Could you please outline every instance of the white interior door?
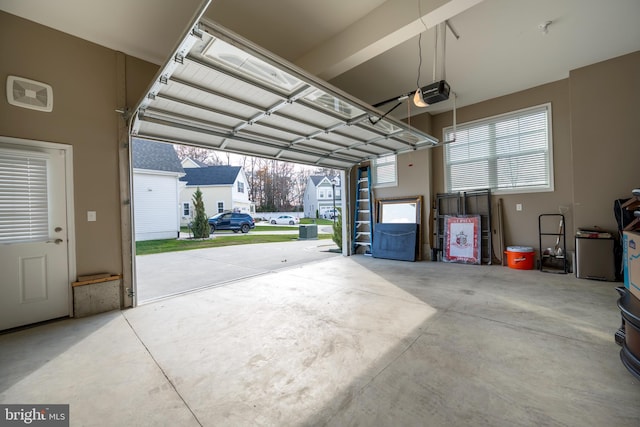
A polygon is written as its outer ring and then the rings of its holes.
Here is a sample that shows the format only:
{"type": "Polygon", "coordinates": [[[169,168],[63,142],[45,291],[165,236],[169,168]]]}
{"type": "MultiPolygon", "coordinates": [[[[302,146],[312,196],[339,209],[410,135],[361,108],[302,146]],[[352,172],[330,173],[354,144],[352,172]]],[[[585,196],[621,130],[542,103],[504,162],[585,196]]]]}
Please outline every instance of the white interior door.
{"type": "Polygon", "coordinates": [[[66,180],[66,166],[67,158],[65,150],[7,144],[0,141],[0,330],[70,315],[70,294],[66,180]]]}

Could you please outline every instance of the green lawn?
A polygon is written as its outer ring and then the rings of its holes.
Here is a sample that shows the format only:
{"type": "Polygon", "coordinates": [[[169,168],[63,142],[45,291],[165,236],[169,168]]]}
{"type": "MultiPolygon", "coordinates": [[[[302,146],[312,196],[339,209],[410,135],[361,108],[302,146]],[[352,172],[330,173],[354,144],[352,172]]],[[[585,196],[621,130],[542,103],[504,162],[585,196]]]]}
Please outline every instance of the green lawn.
{"type": "Polygon", "coordinates": [[[300,220],[300,224],[312,224],[314,223],[320,225],[329,225],[333,224],[333,220],[327,219],[317,219],[305,218],[301,218],[300,220]]]}
{"type": "Polygon", "coordinates": [[[285,226],[263,225],[258,225],[261,223],[257,223],[253,231],[287,231],[296,230],[299,228],[296,226],[285,226]]]}
{"type": "MultiPolygon", "coordinates": [[[[180,251],[195,249],[258,243],[266,243],[295,241],[298,239],[296,234],[272,235],[260,235],[249,233],[246,234],[236,233],[227,234],[215,234],[223,238],[203,239],[205,240],[195,239],[179,240],[173,239],[146,241],[136,242],[136,255],[143,255],[167,252],[180,251]]],[[[328,234],[323,234],[318,236],[319,239],[329,239],[332,237],[328,234]]],[[[273,229],[276,227],[266,227],[265,228],[273,229]]]]}

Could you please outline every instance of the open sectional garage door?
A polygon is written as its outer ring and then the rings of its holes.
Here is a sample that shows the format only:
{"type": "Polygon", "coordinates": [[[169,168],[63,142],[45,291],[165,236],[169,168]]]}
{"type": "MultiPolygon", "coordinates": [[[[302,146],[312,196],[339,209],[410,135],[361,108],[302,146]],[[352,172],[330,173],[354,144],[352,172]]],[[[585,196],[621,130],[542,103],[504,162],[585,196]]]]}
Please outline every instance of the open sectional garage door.
{"type": "Polygon", "coordinates": [[[241,154],[345,170],[363,161],[381,156],[430,147],[439,142],[435,138],[391,117],[383,117],[381,112],[310,75],[211,21],[199,20],[184,39],[169,62],[164,66],[133,117],[131,132],[133,136],[147,139],[189,144],[241,154]]]}
{"type": "MultiPolygon", "coordinates": [[[[352,192],[349,169],[361,163],[383,156],[432,147],[438,143],[437,139],[379,111],[320,80],[211,21],[197,19],[170,59],[161,69],[147,93],[135,110],[130,123],[130,135],[141,139],[199,146],[244,155],[347,171],[344,190],[347,195],[352,192]]],[[[343,248],[350,248],[351,215],[344,215],[343,248]]],[[[345,209],[351,210],[348,202],[345,209]]]]}

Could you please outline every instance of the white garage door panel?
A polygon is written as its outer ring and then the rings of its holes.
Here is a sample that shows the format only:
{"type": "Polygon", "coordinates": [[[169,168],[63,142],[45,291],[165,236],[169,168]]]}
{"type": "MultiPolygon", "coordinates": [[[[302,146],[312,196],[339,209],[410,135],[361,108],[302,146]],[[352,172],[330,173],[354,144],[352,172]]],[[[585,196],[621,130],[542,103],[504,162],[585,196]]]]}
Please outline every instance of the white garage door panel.
{"type": "Polygon", "coordinates": [[[140,134],[145,135],[145,139],[171,142],[176,143],[186,142],[190,144],[213,148],[220,148],[225,139],[210,133],[205,130],[184,126],[175,122],[170,123],[163,119],[148,118],[139,122],[140,134]]]}
{"type": "Polygon", "coordinates": [[[207,121],[213,123],[217,123],[221,129],[226,129],[233,128],[244,122],[243,120],[232,116],[227,112],[218,111],[212,108],[206,107],[187,98],[174,98],[160,94],[157,101],[154,106],[153,110],[160,112],[162,111],[169,112],[173,115],[178,116],[183,116],[188,117],[193,120],[207,121]]]}
{"type": "Polygon", "coordinates": [[[312,76],[211,21],[201,20],[183,41],[172,59],[162,69],[155,83],[136,110],[132,130],[132,136],[165,141],[192,144],[249,155],[342,169],[379,156],[433,147],[439,140],[391,117],[379,120],[383,113],[312,76]]]}

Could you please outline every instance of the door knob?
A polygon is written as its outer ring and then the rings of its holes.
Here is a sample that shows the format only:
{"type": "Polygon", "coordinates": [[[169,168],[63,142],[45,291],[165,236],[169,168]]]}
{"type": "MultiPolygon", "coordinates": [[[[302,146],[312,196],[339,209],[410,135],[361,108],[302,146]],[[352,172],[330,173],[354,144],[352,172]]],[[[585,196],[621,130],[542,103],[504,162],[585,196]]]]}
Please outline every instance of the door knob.
{"type": "Polygon", "coordinates": [[[59,244],[63,242],[63,239],[58,238],[53,240],[48,240],[47,243],[52,243],[59,244]]]}
{"type": "Polygon", "coordinates": [[[53,230],[56,232],[61,232],[62,230],[62,228],[61,227],[57,227],[53,230]]]}

